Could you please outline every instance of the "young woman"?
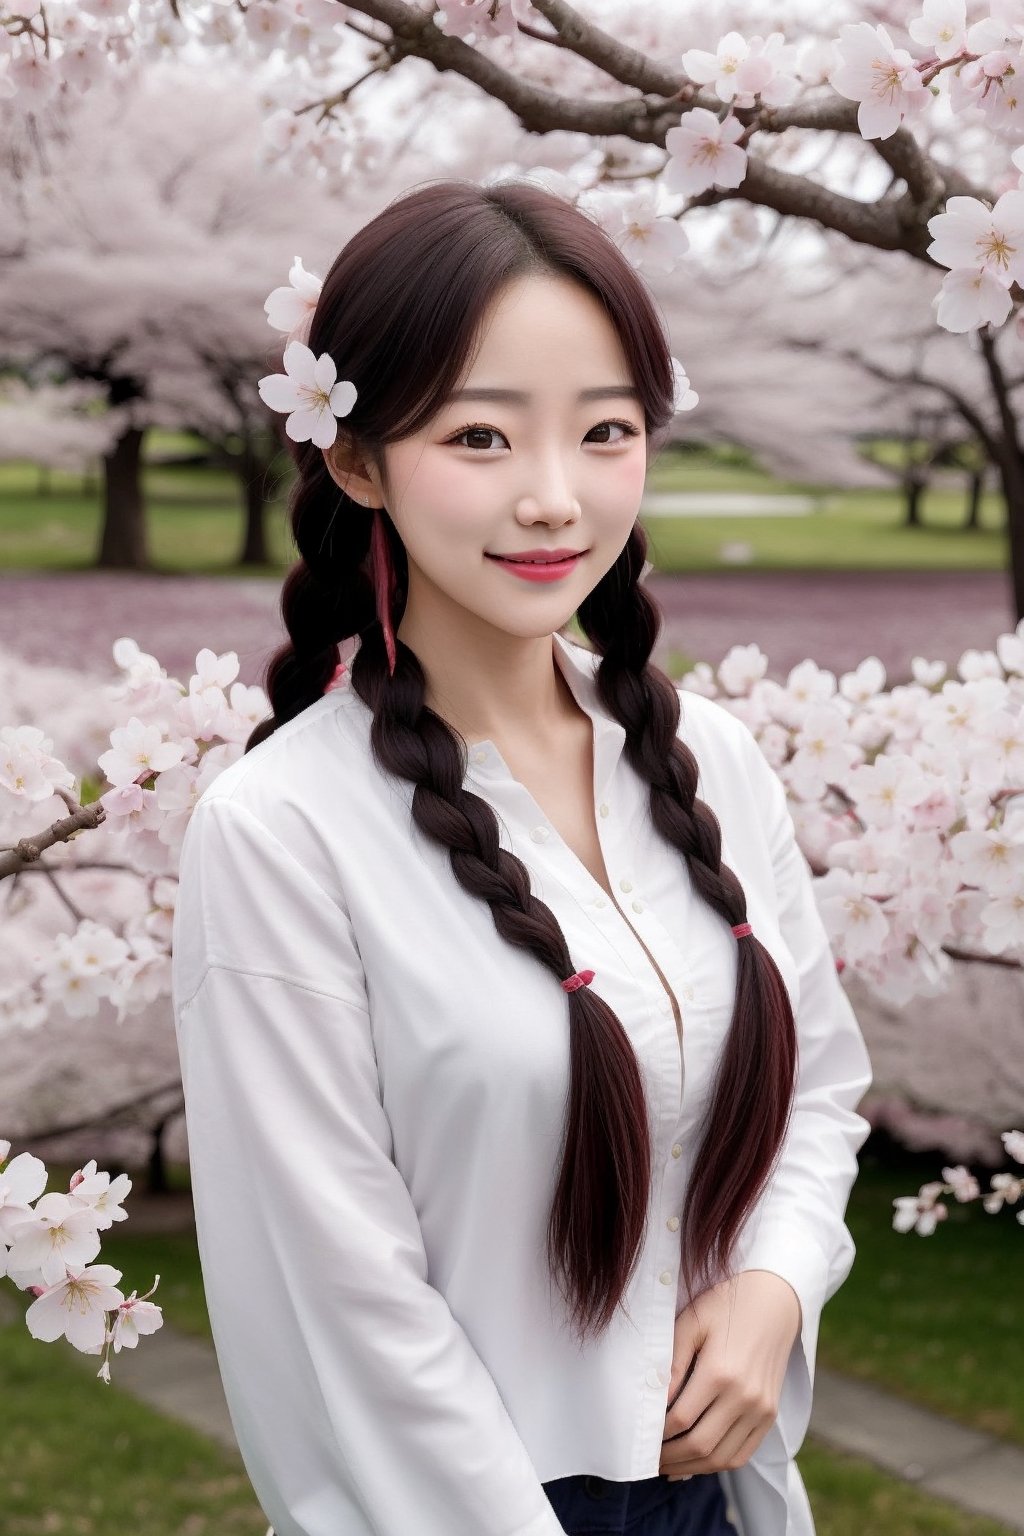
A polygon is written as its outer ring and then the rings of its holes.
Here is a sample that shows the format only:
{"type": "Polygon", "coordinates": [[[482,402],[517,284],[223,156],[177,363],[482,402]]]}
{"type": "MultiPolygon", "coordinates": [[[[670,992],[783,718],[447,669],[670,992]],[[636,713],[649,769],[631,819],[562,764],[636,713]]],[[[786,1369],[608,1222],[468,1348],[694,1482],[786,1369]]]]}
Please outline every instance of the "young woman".
{"type": "Polygon", "coordinates": [[[855,1108],[872,1078],[863,1039],[839,981],[781,785],[744,722],[651,665],[661,615],[642,583],[647,543],[638,515],[647,470],[677,404],[670,344],[648,290],[612,241],[583,211],[534,185],[438,182],[405,193],[351,238],[323,282],[308,340],[358,392],[330,447],[299,444],[291,516],[300,558],[283,585],[284,643],[267,668],[273,714],[200,797],[184,838],[173,947],[173,984],[201,1262],[226,1395],[251,1482],[278,1536],[551,1536],[588,1531],[653,1536],[814,1536],[795,1457],[808,1423],[819,1313],[853,1264],[844,1211],[868,1125],[855,1108]],[[359,638],[339,687],[339,644],[359,638]]]}

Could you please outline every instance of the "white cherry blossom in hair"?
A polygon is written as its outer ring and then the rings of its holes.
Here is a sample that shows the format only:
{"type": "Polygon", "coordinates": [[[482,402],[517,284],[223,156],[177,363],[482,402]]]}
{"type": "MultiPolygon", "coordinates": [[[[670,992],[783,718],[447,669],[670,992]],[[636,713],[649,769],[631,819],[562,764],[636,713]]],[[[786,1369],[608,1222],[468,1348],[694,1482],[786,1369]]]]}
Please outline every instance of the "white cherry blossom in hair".
{"type": "Polygon", "coordinates": [[[675,413],[691,410],[699,403],[699,395],[692,389],[683,365],[680,360],[672,356],[672,362],[675,385],[673,407],[675,413]]]}
{"type": "Polygon", "coordinates": [[[358,392],[351,381],[338,381],[336,364],[330,353],[324,352],[318,359],[309,347],[298,341],[292,341],[285,348],[283,358],[285,373],[265,376],[258,381],[259,396],[272,410],[289,413],[285,425],[286,434],[296,442],[312,441],[319,448],[328,448],[336,441],[338,418],[348,415],[355,404],[358,392]]]}
{"type": "Polygon", "coordinates": [[[269,326],[287,335],[290,340],[308,341],[310,325],[322,288],[323,280],[319,275],[306,271],[301,256],[296,256],[289,271],[289,284],[274,288],[266,300],[264,306],[269,326]]]}

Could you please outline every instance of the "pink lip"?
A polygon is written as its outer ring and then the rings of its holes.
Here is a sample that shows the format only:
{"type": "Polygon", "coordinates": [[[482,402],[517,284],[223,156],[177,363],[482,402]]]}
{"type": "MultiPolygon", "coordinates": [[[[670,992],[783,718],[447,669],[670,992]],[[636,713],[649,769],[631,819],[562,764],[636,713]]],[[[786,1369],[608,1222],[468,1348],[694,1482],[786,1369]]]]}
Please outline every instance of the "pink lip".
{"type": "Polygon", "coordinates": [[[547,561],[554,562],[568,559],[585,552],[567,547],[562,547],[551,549],[541,547],[519,552],[511,556],[494,555],[490,557],[509,560],[547,561]]]}
{"type": "Polygon", "coordinates": [[[551,582],[562,578],[571,572],[585,555],[586,551],[579,551],[570,558],[553,561],[548,560],[543,563],[523,563],[521,559],[513,560],[497,556],[487,556],[508,571],[525,580],[537,582],[551,582]]]}

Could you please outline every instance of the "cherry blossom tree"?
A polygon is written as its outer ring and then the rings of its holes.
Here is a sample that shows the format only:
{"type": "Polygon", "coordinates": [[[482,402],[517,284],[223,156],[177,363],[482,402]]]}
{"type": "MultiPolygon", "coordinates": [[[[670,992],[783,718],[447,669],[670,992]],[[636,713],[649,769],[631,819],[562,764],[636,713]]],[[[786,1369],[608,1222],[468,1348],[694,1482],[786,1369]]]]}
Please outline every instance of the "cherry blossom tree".
{"type": "MultiPolygon", "coordinates": [[[[267,66],[265,141],[286,165],[316,167],[328,184],[351,186],[365,176],[377,150],[426,105],[434,144],[462,128],[462,107],[481,104],[512,117],[526,137],[551,136],[569,173],[597,149],[577,190],[659,189],[678,200],[671,214],[630,208],[638,238],[666,240],[668,223],[688,226],[738,200],[763,214],[762,239],[779,220],[838,234],[856,245],[908,255],[934,273],[937,325],[953,332],[975,331],[991,375],[998,366],[992,339],[1024,298],[1024,195],[1018,185],[1024,162],[1024,101],[1017,92],[1023,32],[1013,0],[944,0],[891,0],[868,19],[847,0],[824,9],[802,0],[632,11],[619,0],[593,0],[586,13],[558,0],[171,0],[4,0],[0,29],[7,46],[0,87],[29,118],[59,94],[90,92],[98,82],[169,54],[207,54],[267,66]],[[444,119],[432,99],[444,87],[444,119]]],[[[1007,501],[1016,612],[1024,616],[1024,460],[1012,412],[1003,408],[1001,473],[1007,501]]]]}
{"type": "MultiPolygon", "coordinates": [[[[333,239],[330,204],[312,177],[275,178],[272,187],[251,148],[261,112],[256,91],[240,74],[230,89],[208,69],[193,74],[174,61],[117,84],[109,99],[98,92],[52,104],[0,151],[0,224],[6,233],[0,255],[0,365],[44,372],[89,390],[107,409],[81,422],[64,415],[46,427],[52,396],[39,396],[40,414],[21,450],[47,460],[43,437],[67,456],[76,442],[103,456],[105,517],[97,557],[99,565],[143,567],[148,563],[140,469],[142,437],[151,424],[195,430],[242,482],[246,515],[240,559],[264,561],[263,527],[268,463],[279,452],[278,423],[259,399],[255,382],[271,361],[274,343],[262,306],[268,287],[292,259],[296,228],[315,244],[333,239]]],[[[12,399],[4,399],[2,436],[14,443],[31,401],[22,394],[15,415],[12,399]]]]}
{"type": "Polygon", "coordinates": [[[847,362],[859,370],[864,381],[874,383],[891,429],[910,437],[924,421],[933,420],[953,442],[975,441],[996,472],[1007,500],[1012,492],[1014,445],[1006,436],[1006,422],[1017,420],[1024,386],[1024,331],[1019,324],[1005,326],[988,339],[976,333],[956,334],[933,325],[930,284],[920,264],[903,255],[833,249],[832,267],[816,273],[794,307],[772,305],[780,343],[804,355],[811,367],[823,356],[847,362]]]}
{"type": "Polygon", "coordinates": [[[86,382],[41,383],[33,387],[23,377],[0,377],[0,462],[27,459],[47,467],[68,470],[83,470],[106,452],[119,430],[117,413],[96,410],[102,401],[102,390],[86,382]]]}

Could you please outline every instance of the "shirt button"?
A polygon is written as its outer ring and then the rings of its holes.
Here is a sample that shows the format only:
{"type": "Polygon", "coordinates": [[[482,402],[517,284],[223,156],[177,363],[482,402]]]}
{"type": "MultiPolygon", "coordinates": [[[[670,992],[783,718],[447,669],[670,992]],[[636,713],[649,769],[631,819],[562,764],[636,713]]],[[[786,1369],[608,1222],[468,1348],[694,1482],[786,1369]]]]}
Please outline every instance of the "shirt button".
{"type": "Polygon", "coordinates": [[[593,906],[600,908],[607,906],[607,899],[601,895],[593,899],[593,906]]]}
{"type": "Polygon", "coordinates": [[[675,1231],[680,1227],[680,1220],[678,1216],[674,1215],[668,1219],[666,1225],[670,1230],[675,1231]]]}
{"type": "Polygon", "coordinates": [[[531,831],[531,839],[536,842],[543,842],[549,839],[549,829],[544,826],[538,826],[531,831]]]}
{"type": "Polygon", "coordinates": [[[661,1283],[668,1285],[672,1283],[675,1278],[671,1270],[663,1270],[659,1277],[661,1283]]]}
{"type": "Polygon", "coordinates": [[[666,1015],[672,1011],[670,1002],[667,998],[663,998],[660,1003],[660,1011],[666,1015]]]}
{"type": "Polygon", "coordinates": [[[483,763],[487,761],[487,753],[485,749],[475,749],[472,754],[472,760],[476,763],[483,763]]]}
{"type": "Polygon", "coordinates": [[[678,1158],[681,1156],[682,1152],[681,1144],[677,1143],[672,1146],[671,1151],[673,1157],[678,1158]]]}
{"type": "Polygon", "coordinates": [[[686,1001],[692,1001],[694,996],[693,987],[687,986],[683,988],[682,995],[686,1001]]]}
{"type": "Polygon", "coordinates": [[[656,1389],[663,1385],[662,1375],[659,1370],[653,1367],[648,1370],[646,1377],[647,1385],[653,1389],[656,1389]]]}
{"type": "Polygon", "coordinates": [[[642,902],[638,901],[633,901],[632,906],[633,910],[639,913],[644,910],[642,902]]]}
{"type": "Polygon", "coordinates": [[[603,803],[599,806],[600,815],[603,817],[607,817],[609,814],[609,808],[607,804],[603,803]]]}
{"type": "Polygon", "coordinates": [[[620,889],[626,892],[630,892],[633,888],[632,883],[626,879],[620,880],[620,889]]]}

